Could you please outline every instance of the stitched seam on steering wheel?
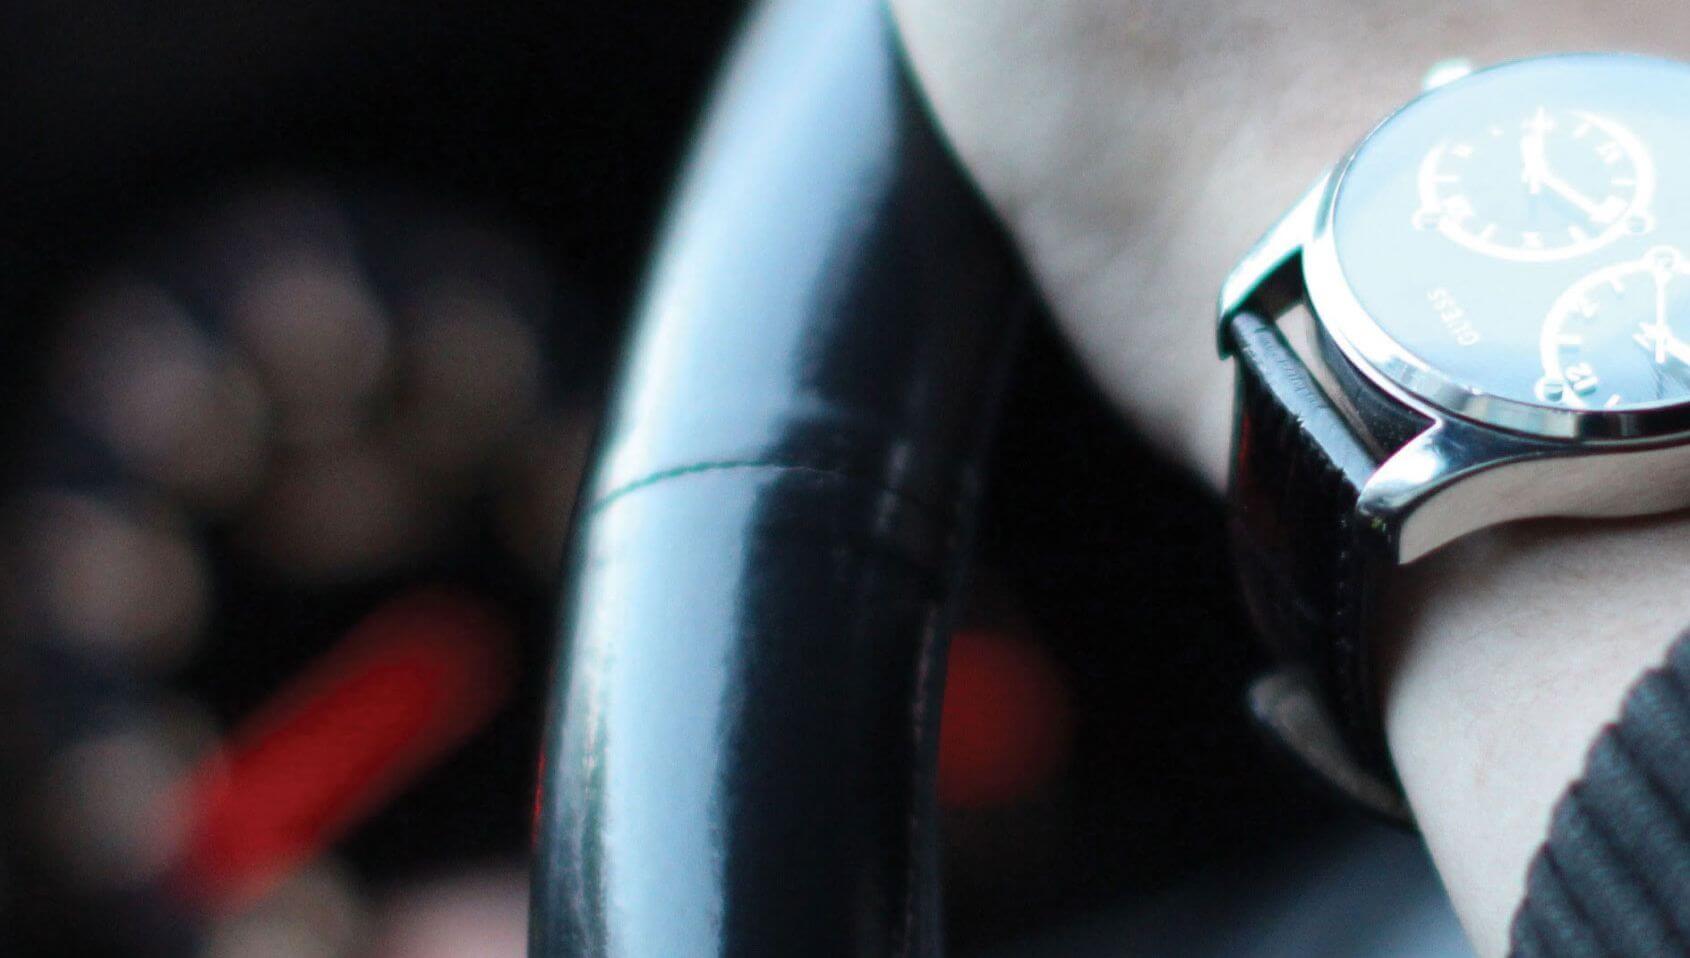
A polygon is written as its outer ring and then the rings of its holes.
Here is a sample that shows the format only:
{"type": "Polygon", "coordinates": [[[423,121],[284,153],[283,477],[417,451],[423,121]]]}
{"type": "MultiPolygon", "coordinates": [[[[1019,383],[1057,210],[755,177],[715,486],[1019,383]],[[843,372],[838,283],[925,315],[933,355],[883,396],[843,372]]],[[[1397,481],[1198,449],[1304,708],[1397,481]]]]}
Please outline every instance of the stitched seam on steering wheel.
{"type": "Polygon", "coordinates": [[[585,508],[583,515],[591,515],[625,495],[651,487],[672,479],[714,472],[742,470],[763,470],[806,474],[858,483],[899,499],[903,503],[939,517],[954,514],[955,510],[947,510],[878,481],[844,471],[805,464],[763,460],[721,460],[703,462],[661,470],[619,486],[597,498],[585,508]]]}

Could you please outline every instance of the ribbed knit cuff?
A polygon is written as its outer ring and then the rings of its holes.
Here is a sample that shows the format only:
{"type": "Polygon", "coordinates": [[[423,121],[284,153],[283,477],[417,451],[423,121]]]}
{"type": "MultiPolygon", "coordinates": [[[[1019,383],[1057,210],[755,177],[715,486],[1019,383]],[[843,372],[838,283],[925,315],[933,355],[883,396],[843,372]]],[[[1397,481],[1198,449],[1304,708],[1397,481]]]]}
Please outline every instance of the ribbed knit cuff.
{"type": "Polygon", "coordinates": [[[1584,776],[1570,788],[1555,808],[1549,837],[1528,868],[1526,895],[1511,927],[1512,956],[1519,958],[1690,956],[1690,633],[1676,640],[1663,666],[1645,674],[1628,695],[1619,721],[1606,727],[1591,749],[1584,776]]]}

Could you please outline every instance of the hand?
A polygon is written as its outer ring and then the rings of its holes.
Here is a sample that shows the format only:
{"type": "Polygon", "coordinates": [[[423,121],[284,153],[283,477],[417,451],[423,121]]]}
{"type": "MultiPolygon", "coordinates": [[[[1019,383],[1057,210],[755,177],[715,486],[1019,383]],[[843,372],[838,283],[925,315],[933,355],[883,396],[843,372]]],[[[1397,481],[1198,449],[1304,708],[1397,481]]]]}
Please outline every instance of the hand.
{"type": "MultiPolygon", "coordinates": [[[[1424,69],[1455,54],[1483,63],[1567,48],[1675,52],[1664,41],[1690,35],[1690,7],[1671,0],[1644,0],[1624,18],[1595,2],[1315,0],[1298,5],[1252,0],[1193,0],[1180,4],[1130,0],[893,0],[913,61],[946,132],[1018,241],[1076,350],[1132,423],[1170,454],[1221,486],[1230,428],[1231,369],[1214,358],[1212,303],[1227,269],[1321,172],[1383,116],[1414,94],[1424,69]]],[[[1502,955],[1528,860],[1546,833],[1550,807],[1576,775],[1599,726],[1616,715],[1624,691],[1690,618],[1690,524],[1683,517],[1617,522],[1537,522],[1480,533],[1406,569],[1389,596],[1381,642],[1387,649],[1386,716],[1395,762],[1454,901],[1482,955],[1502,955]]]]}

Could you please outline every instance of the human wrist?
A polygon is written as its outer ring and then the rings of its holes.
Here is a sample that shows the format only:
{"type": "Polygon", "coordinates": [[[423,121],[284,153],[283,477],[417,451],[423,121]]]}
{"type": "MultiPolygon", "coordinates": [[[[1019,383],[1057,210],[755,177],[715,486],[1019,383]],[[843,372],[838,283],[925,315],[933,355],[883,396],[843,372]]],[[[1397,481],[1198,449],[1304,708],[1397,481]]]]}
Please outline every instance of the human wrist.
{"type": "Polygon", "coordinates": [[[1545,836],[1552,806],[1578,774],[1590,742],[1617,714],[1626,691],[1646,669],[1657,663],[1690,616],[1690,518],[1676,516],[1608,522],[1536,521],[1474,535],[1402,570],[1383,611],[1378,639],[1385,664],[1385,719],[1394,762],[1419,824],[1481,956],[1505,954],[1507,924],[1522,894],[1526,864],[1545,836]]]}

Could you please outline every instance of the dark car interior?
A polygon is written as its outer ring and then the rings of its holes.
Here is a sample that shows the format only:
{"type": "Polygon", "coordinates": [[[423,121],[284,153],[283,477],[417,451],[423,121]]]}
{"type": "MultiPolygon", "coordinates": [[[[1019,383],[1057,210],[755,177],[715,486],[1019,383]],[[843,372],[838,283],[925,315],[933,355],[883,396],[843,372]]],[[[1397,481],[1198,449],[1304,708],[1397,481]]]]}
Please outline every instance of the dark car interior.
{"type": "Polygon", "coordinates": [[[1468,948],[1416,837],[1350,809],[1304,777],[1248,720],[1242,691],[1263,663],[1234,587],[1219,502],[1125,427],[1052,327],[1012,248],[933,128],[881,7],[857,2],[558,5],[362,1],[148,6],[16,0],[4,6],[11,113],[4,277],[7,615],[0,714],[0,955],[554,957],[576,954],[918,954],[1013,956],[1465,956],[1468,948]],[[653,658],[603,652],[604,636],[650,633],[653,658]],[[722,789],[703,820],[676,810],[698,780],[722,789]],[[623,903],[608,920],[570,910],[595,894],[623,903]],[[695,939],[694,915],[726,915],[709,945],[695,939]],[[607,786],[598,761],[640,770],[607,786]],[[711,731],[731,706],[735,738],[711,731]]]}

